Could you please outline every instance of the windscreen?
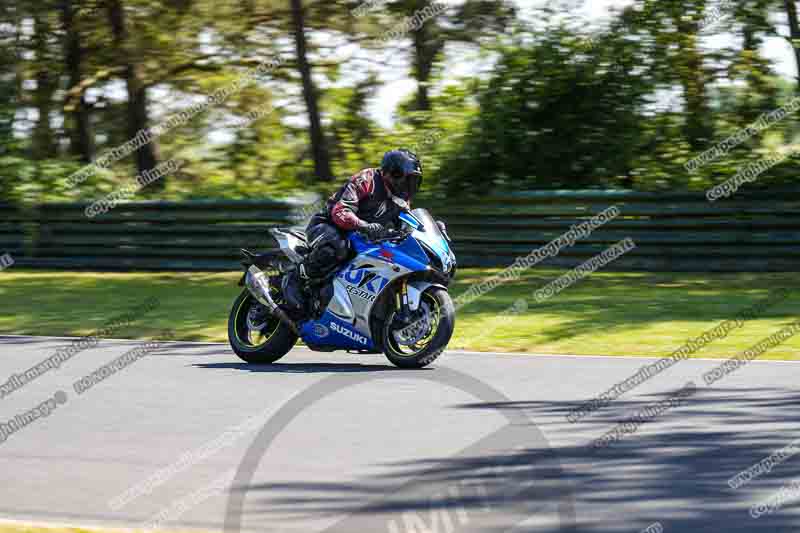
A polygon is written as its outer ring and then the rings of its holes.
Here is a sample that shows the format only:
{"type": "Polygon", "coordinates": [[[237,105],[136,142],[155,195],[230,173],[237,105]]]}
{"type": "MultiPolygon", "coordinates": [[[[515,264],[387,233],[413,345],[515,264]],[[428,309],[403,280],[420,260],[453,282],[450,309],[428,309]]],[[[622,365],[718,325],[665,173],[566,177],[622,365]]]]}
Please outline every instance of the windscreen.
{"type": "Polygon", "coordinates": [[[449,270],[449,266],[452,262],[453,258],[450,248],[438,225],[428,211],[421,208],[411,210],[411,214],[422,224],[424,231],[415,231],[413,235],[417,240],[425,244],[435,253],[439,256],[446,270],[449,270]]]}

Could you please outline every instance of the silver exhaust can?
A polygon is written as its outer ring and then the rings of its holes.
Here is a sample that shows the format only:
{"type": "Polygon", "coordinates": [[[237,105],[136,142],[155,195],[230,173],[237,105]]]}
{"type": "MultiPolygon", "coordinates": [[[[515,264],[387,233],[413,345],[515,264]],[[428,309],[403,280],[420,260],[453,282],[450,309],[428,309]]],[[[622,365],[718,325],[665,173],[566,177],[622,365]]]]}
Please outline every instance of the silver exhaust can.
{"type": "Polygon", "coordinates": [[[294,333],[299,335],[299,327],[273,300],[270,293],[270,284],[268,274],[252,264],[248,269],[245,281],[245,285],[250,293],[256,300],[267,308],[273,315],[277,317],[291,329],[294,333]]]}
{"type": "Polygon", "coordinates": [[[254,298],[271,311],[274,311],[277,307],[270,294],[270,285],[267,273],[263,271],[254,265],[250,265],[246,276],[245,285],[254,298]]]}

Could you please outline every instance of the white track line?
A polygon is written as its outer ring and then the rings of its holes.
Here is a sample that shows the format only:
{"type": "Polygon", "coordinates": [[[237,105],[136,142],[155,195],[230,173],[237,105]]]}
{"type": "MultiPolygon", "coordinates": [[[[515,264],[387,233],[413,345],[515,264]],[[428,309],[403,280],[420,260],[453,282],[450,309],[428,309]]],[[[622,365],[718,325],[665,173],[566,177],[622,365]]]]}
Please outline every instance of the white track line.
{"type": "Polygon", "coordinates": [[[39,521],[35,522],[27,520],[21,520],[0,518],[0,525],[11,526],[17,526],[27,528],[32,528],[50,530],[75,529],[93,531],[108,531],[127,532],[142,531],[142,529],[137,529],[130,527],[90,525],[73,523],[57,522],[39,521]]]}
{"type": "Polygon", "coordinates": [[[56,530],[73,529],[90,531],[95,532],[143,533],[144,532],[153,533],[153,531],[165,533],[172,532],[191,532],[206,533],[216,531],[213,526],[202,528],[194,526],[181,526],[177,528],[171,529],[145,530],[140,527],[135,526],[113,525],[103,525],[69,522],[61,522],[37,521],[18,519],[10,519],[0,517],[0,526],[17,526],[27,528],[33,528],[45,530],[56,530]]]}

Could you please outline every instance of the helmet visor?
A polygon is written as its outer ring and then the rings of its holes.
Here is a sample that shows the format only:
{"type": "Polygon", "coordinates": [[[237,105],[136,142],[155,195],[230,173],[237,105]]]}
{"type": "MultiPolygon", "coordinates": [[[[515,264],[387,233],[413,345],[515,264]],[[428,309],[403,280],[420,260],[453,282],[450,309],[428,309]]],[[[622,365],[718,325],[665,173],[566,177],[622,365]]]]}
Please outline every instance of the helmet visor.
{"type": "Polygon", "coordinates": [[[404,196],[409,199],[414,196],[419,189],[422,179],[422,175],[417,170],[410,173],[403,173],[398,171],[398,172],[389,173],[387,176],[390,187],[393,193],[404,196]]]}

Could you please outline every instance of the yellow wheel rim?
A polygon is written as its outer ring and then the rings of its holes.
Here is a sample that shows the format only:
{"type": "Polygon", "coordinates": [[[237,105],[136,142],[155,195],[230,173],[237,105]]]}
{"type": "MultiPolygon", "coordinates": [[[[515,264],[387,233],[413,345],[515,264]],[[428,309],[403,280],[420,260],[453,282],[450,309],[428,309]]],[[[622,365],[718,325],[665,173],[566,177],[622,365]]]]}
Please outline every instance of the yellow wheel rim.
{"type": "MultiPolygon", "coordinates": [[[[255,298],[248,294],[248,296],[243,298],[236,311],[234,319],[234,333],[236,338],[239,343],[248,347],[256,349],[266,345],[279,329],[280,325],[280,321],[275,318],[275,325],[271,330],[269,335],[265,335],[262,330],[257,330],[261,339],[255,343],[252,339],[253,330],[247,328],[247,340],[242,340],[240,333],[240,324],[242,320],[241,313],[246,304],[251,304],[255,298]]],[[[244,321],[246,325],[247,318],[245,316],[244,321]]],[[[248,310],[249,313],[249,305],[248,310]]]]}

